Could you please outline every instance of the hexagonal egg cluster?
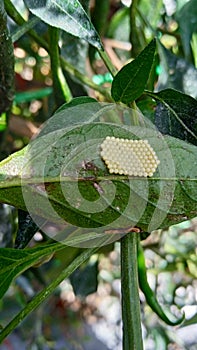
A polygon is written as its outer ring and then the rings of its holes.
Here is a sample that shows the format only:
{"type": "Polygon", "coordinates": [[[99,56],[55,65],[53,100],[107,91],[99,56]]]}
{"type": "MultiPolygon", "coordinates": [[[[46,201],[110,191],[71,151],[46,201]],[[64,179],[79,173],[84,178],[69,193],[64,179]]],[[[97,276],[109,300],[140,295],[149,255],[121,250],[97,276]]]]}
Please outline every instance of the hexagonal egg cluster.
{"type": "Polygon", "coordinates": [[[160,162],[156,154],[153,149],[149,144],[148,140],[133,140],[118,138],[107,136],[101,145],[101,156],[109,170],[110,173],[132,176],[149,177],[153,176],[160,162]]]}

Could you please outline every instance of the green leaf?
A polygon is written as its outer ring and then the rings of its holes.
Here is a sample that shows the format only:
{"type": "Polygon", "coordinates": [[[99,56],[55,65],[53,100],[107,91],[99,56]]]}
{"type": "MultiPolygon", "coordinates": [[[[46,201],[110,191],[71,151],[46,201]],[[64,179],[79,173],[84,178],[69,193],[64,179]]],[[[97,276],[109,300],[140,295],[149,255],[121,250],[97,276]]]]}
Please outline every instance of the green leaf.
{"type": "MultiPolygon", "coordinates": [[[[147,125],[135,127],[108,122],[115,112],[120,114],[120,118],[131,110],[108,104],[101,105],[95,102],[89,104],[85,103],[61,110],[52,119],[47,122],[40,135],[27,147],[21,152],[17,153],[0,163],[0,200],[29,211],[33,218],[39,216],[47,219],[51,222],[77,226],[77,236],[75,244],[96,238],[96,234],[105,235],[111,233],[118,239],[117,233],[136,225],[145,231],[150,232],[155,229],[169,226],[197,216],[197,148],[191,144],[169,136],[162,137],[154,128],[147,125]],[[161,162],[153,177],[147,178],[130,177],[110,174],[100,156],[100,146],[107,135],[127,139],[148,139],[161,162]]],[[[72,244],[72,234],[69,238],[69,244],[72,244]]]]}
{"type": "MultiPolygon", "coordinates": [[[[99,153],[93,154],[98,158],[93,163],[93,170],[87,170],[81,169],[81,174],[82,180],[79,184],[80,192],[75,198],[76,184],[75,176],[71,173],[68,177],[60,178],[61,166],[69,160],[69,155],[72,150],[67,142],[66,137],[62,137],[61,142],[57,144],[59,155],[58,159],[55,159],[55,153],[48,156],[45,151],[40,152],[32,161],[32,165],[37,168],[38,173],[30,180],[23,179],[23,189],[21,186],[21,180],[20,175],[16,177],[11,176],[16,155],[7,164],[1,165],[0,169],[1,173],[7,172],[7,179],[0,183],[0,200],[16,206],[25,210],[28,201],[28,210],[33,214],[48,218],[55,222],[60,218],[65,220],[71,224],[86,228],[94,228],[109,225],[119,218],[122,213],[126,216],[126,226],[136,223],[143,229],[149,231],[161,227],[166,227],[193,217],[197,216],[197,198],[196,185],[197,181],[196,164],[197,151],[196,147],[179,140],[168,137],[165,138],[175,164],[175,170],[176,176],[172,178],[166,174],[166,178],[160,180],[159,173],[153,178],[147,178],[148,185],[144,179],[132,178],[130,182],[120,176],[115,176],[113,182],[116,187],[116,192],[115,197],[111,204],[103,211],[102,208],[108,200],[104,195],[101,195],[102,202],[101,209],[94,213],[88,212],[88,208],[83,210],[78,209],[73,205],[73,201],[77,203],[81,196],[92,206],[94,201],[98,200],[99,194],[94,184],[99,184],[100,180],[107,181],[109,175],[107,170],[99,159],[99,153]],[[45,181],[45,190],[40,190],[43,188],[42,179],[39,174],[44,158],[48,157],[50,166],[46,166],[45,181]],[[166,204],[166,197],[172,195],[172,203],[169,208],[166,204]],[[164,216],[162,222],[158,224],[157,219],[159,215],[164,216]],[[55,213],[49,210],[48,203],[48,199],[55,213]],[[131,193],[133,199],[128,208],[128,203],[131,193]],[[24,190],[28,192],[28,198],[24,199],[24,190]],[[140,208],[143,208],[143,215],[139,216],[140,208]],[[64,157],[65,149],[65,144],[68,152],[64,157]],[[62,185],[67,194],[62,192],[62,185]],[[147,192],[147,184],[149,188],[149,195],[147,192]],[[59,163],[61,157],[63,163],[59,163]],[[169,193],[170,190],[175,193],[169,193]],[[115,210],[118,206],[119,210],[115,210]]],[[[77,164],[81,164],[85,160],[90,161],[89,156],[85,159],[87,149],[83,146],[84,142],[84,136],[93,140],[98,137],[114,136],[116,137],[131,138],[130,133],[121,129],[114,125],[93,124],[73,129],[75,130],[66,134],[69,141],[82,148],[81,158],[77,160],[77,164]]],[[[161,146],[159,143],[158,152],[162,154],[161,146]]],[[[99,148],[97,142],[94,150],[99,148]]],[[[166,166],[164,158],[162,166],[166,166]]],[[[28,152],[25,156],[29,157],[28,152]]],[[[124,223],[121,224],[125,227],[124,223]]]]}
{"type": "Polygon", "coordinates": [[[73,65],[77,70],[84,74],[85,72],[85,67],[88,48],[88,44],[87,42],[76,37],[70,34],[63,31],[61,35],[62,44],[61,53],[62,57],[66,59],[66,61],[73,65]]]}
{"type": "Polygon", "coordinates": [[[1,328],[0,337],[0,342],[2,342],[25,318],[26,317],[42,303],[49,295],[53,293],[58,286],[63,280],[67,279],[72,272],[88,259],[94,254],[97,252],[98,248],[93,248],[95,249],[90,249],[84,250],[79,256],[77,253],[77,257],[64,269],[59,274],[48,286],[43,289],[30,301],[25,306],[2,330],[1,328]]]}
{"type": "Polygon", "coordinates": [[[183,58],[177,56],[171,52],[167,49],[160,43],[159,48],[160,63],[161,71],[157,84],[157,90],[160,91],[167,88],[172,88],[189,95],[197,99],[197,70],[193,65],[183,58]]]}
{"type": "Polygon", "coordinates": [[[45,22],[50,25],[61,29],[73,35],[86,40],[91,44],[102,51],[103,46],[97,33],[87,14],[78,0],[72,0],[68,1],[60,0],[41,0],[43,1],[25,0],[27,6],[31,12],[45,22]]]}
{"type": "Polygon", "coordinates": [[[155,115],[155,124],[156,126],[162,134],[167,134],[187,141],[196,145],[197,145],[197,101],[192,97],[172,89],[166,89],[157,93],[147,92],[147,94],[154,98],[158,104],[155,115]]]}
{"type": "Polygon", "coordinates": [[[26,33],[31,29],[34,28],[37,23],[39,23],[40,19],[36,17],[34,17],[31,19],[22,26],[18,28],[17,29],[12,35],[12,41],[13,43],[17,41],[26,33]]]}
{"type": "Polygon", "coordinates": [[[192,61],[191,48],[190,44],[192,38],[192,34],[197,31],[197,4],[196,0],[191,0],[185,4],[180,10],[177,14],[176,17],[179,24],[180,32],[182,40],[185,57],[190,61],[192,61]]]}
{"type": "Polygon", "coordinates": [[[2,113],[0,116],[0,133],[4,131],[5,129],[6,131],[7,126],[6,117],[6,113],[2,113]]]}
{"type": "Polygon", "coordinates": [[[97,260],[93,262],[89,261],[85,266],[81,266],[73,272],[73,273],[70,277],[70,279],[75,295],[83,297],[85,297],[90,294],[96,292],[98,285],[98,260],[97,260]]]}
{"type": "Polygon", "coordinates": [[[182,327],[186,327],[192,325],[197,324],[197,314],[195,314],[195,315],[190,318],[191,319],[186,319],[181,326],[182,327]]]}
{"type": "Polygon", "coordinates": [[[159,303],[155,295],[155,294],[149,285],[147,277],[147,271],[145,261],[144,252],[142,247],[140,243],[138,243],[138,271],[139,285],[141,289],[145,296],[146,300],[147,303],[156,314],[167,324],[173,326],[181,324],[185,318],[185,317],[184,313],[179,319],[174,320],[174,321],[166,315],[162,307],[159,303]]]}
{"type": "Polygon", "coordinates": [[[16,228],[16,221],[17,213],[16,209],[12,207],[5,204],[1,204],[0,202],[0,228],[1,236],[0,247],[12,247],[13,243],[13,232],[15,232],[16,228]]]}
{"type": "Polygon", "coordinates": [[[43,128],[38,136],[39,137],[50,133],[55,131],[60,130],[64,127],[71,126],[76,124],[80,122],[82,123],[90,121],[100,110],[102,107],[98,102],[98,101],[88,96],[81,96],[73,99],[68,103],[66,103],[59,107],[55,112],[54,117],[56,118],[50,118],[50,119],[46,124],[45,122],[45,127],[43,128]],[[83,104],[87,104],[88,107],[91,105],[91,108],[88,108],[83,107],[84,114],[80,115],[80,119],[79,116],[79,112],[77,105],[80,109],[83,104]],[[68,115],[67,111],[69,107],[69,113],[68,115]],[[66,112],[66,118],[64,118],[65,114],[66,112]],[[74,108],[76,106],[77,110],[74,108]]]}
{"type": "Polygon", "coordinates": [[[132,102],[142,95],[146,85],[151,69],[154,58],[155,51],[156,47],[156,41],[154,38],[149,44],[136,58],[136,59],[125,66],[118,72],[114,79],[112,83],[112,87],[111,91],[113,99],[117,102],[120,101],[127,104],[132,102]]]}
{"type": "Polygon", "coordinates": [[[97,106],[99,106],[98,101],[95,99],[88,96],[81,96],[74,98],[68,103],[66,103],[59,107],[55,112],[56,116],[60,111],[66,110],[65,109],[79,105],[86,103],[97,103],[97,106]]]}
{"type": "Polygon", "coordinates": [[[15,248],[19,249],[23,249],[28,243],[32,238],[39,228],[38,227],[34,222],[29,214],[25,211],[19,209],[18,212],[18,230],[16,235],[15,244],[15,248]]]}
{"type": "Polygon", "coordinates": [[[194,34],[193,32],[191,43],[192,52],[193,58],[194,66],[197,67],[197,32],[195,32],[194,34]]]}
{"type": "Polygon", "coordinates": [[[146,18],[147,24],[150,23],[152,27],[153,28],[157,28],[159,22],[161,18],[161,11],[163,11],[163,1],[161,0],[156,0],[158,1],[151,0],[147,1],[145,0],[141,0],[138,6],[139,7],[138,12],[139,13],[140,13],[141,18],[140,18],[142,22],[143,15],[146,18]]]}
{"type": "Polygon", "coordinates": [[[43,259],[43,257],[49,256],[58,250],[65,248],[64,244],[56,243],[55,244],[39,246],[39,247],[30,249],[20,250],[9,248],[0,248],[0,299],[2,298],[14,278],[26,270],[30,267],[39,262],[43,259]]]}
{"type": "MultiPolygon", "coordinates": [[[[130,17],[129,8],[125,7],[124,7],[116,11],[108,24],[108,37],[120,41],[127,43],[131,42],[130,41],[130,17]]],[[[124,62],[125,62],[130,59],[131,55],[131,54],[130,50],[115,49],[116,52],[118,56],[124,62]]],[[[129,48],[129,43],[128,46],[129,48]]]]}
{"type": "Polygon", "coordinates": [[[25,91],[17,93],[16,94],[14,100],[16,104],[22,103],[26,103],[36,99],[41,99],[48,96],[52,94],[53,90],[51,87],[47,87],[47,88],[40,89],[32,91],[25,91]]]}

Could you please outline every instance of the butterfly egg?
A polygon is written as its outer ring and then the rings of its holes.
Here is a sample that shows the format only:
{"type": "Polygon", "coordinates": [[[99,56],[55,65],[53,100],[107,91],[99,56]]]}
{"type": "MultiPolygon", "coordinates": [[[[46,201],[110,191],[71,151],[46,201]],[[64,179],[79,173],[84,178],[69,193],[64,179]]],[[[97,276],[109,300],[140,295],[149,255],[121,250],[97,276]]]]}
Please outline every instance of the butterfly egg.
{"type": "Polygon", "coordinates": [[[133,140],[118,138],[107,136],[101,145],[101,156],[105,163],[110,173],[120,174],[121,175],[138,176],[143,177],[152,176],[156,170],[160,162],[156,154],[153,149],[149,144],[148,140],[133,140]]]}

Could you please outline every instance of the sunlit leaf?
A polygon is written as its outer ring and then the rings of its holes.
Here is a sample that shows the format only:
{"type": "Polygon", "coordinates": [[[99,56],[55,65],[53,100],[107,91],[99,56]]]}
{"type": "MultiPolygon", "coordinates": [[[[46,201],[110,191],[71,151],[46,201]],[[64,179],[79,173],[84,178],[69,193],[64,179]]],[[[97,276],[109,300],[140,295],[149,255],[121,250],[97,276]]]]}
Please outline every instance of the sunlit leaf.
{"type": "Polygon", "coordinates": [[[102,45],[99,37],[90,19],[84,10],[82,6],[78,0],[72,0],[68,1],[60,0],[41,0],[43,1],[25,0],[27,6],[31,12],[45,22],[50,25],[61,29],[73,35],[86,40],[91,44],[99,49],[102,49],[102,45]]]}

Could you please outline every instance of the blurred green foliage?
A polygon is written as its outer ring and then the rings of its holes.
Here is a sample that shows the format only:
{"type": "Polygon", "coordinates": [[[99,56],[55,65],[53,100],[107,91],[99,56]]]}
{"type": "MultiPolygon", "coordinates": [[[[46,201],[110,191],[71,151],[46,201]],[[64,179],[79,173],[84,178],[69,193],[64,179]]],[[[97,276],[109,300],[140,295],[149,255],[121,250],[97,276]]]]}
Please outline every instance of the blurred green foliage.
{"type": "MultiPolygon", "coordinates": [[[[103,42],[115,67],[119,69],[145,47],[155,35],[159,40],[159,46],[148,87],[153,87],[156,92],[166,88],[172,88],[197,98],[197,4],[196,0],[145,1],[147,0],[135,1],[135,23],[132,23],[131,33],[131,8],[126,6],[124,1],[106,1],[105,13],[106,25],[100,27],[99,12],[95,11],[98,1],[94,2],[81,1],[82,5],[88,8],[98,32],[102,34],[103,42]]],[[[43,305],[26,320],[18,329],[18,333],[29,349],[50,349],[54,349],[65,332],[55,329],[55,322],[62,328],[71,325],[77,330],[77,322],[91,322],[91,314],[98,323],[100,318],[105,318],[105,313],[97,314],[91,302],[91,294],[98,302],[107,296],[119,300],[120,296],[117,285],[120,281],[120,255],[119,242],[103,249],[59,287],[57,293],[52,296],[48,304],[43,305]],[[84,283],[78,284],[78,275],[84,283]],[[32,321],[36,326],[32,328],[32,321]]],[[[50,65],[50,56],[46,46],[49,40],[48,26],[40,20],[33,28],[38,37],[42,38],[45,44],[41,45],[34,35],[24,34],[20,36],[19,22],[11,20],[11,15],[7,7],[9,27],[12,37],[18,37],[14,45],[16,75],[15,80],[16,92],[12,112],[6,117],[4,113],[0,117],[0,159],[26,145],[44,121],[48,119],[56,108],[56,103],[53,93],[53,83],[50,65]]],[[[186,319],[181,327],[190,326],[196,322],[196,317],[197,241],[197,224],[195,219],[167,229],[155,232],[143,242],[148,270],[148,277],[152,288],[156,293],[161,304],[165,304],[174,314],[179,316],[178,308],[186,311],[186,319]]],[[[96,50],[89,49],[89,43],[61,31],[60,40],[61,56],[68,62],[64,74],[74,97],[86,94],[101,101],[107,100],[99,86],[109,89],[111,85],[111,75],[106,79],[107,70],[96,50]],[[91,86],[92,80],[95,85],[91,86]]],[[[67,251],[60,251],[48,262],[38,267],[32,267],[15,280],[2,300],[0,306],[0,324],[4,325],[47,283],[53,280],[66,264],[78,254],[74,247],[67,251]]],[[[195,341],[190,340],[190,335],[184,339],[180,336],[181,332],[172,330],[164,325],[144,302],[144,296],[140,294],[143,319],[145,350],[177,349],[182,350],[195,349],[195,341]]],[[[15,209],[4,204],[0,205],[0,247],[13,247],[16,234],[17,219],[15,209]]],[[[136,101],[139,108],[153,121],[156,103],[143,95],[136,101]]],[[[37,232],[29,246],[39,246],[41,242],[48,242],[48,238],[41,232],[37,232]]],[[[28,20],[32,18],[22,0],[12,2],[28,20]]],[[[77,349],[81,341],[80,332],[76,331],[76,343],[63,341],[67,347],[77,349]]],[[[115,345],[111,341],[111,350],[115,345]]]]}

